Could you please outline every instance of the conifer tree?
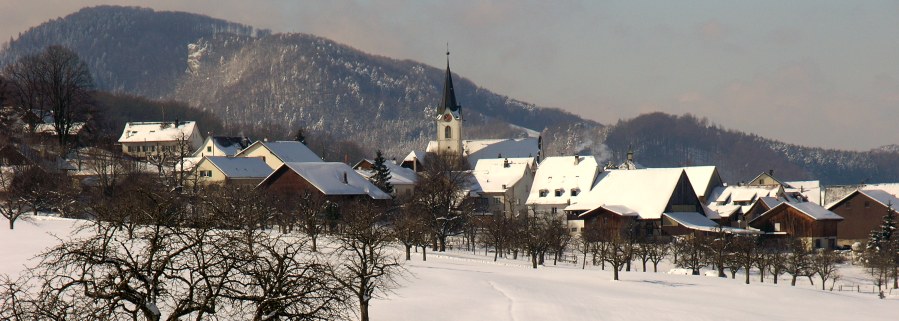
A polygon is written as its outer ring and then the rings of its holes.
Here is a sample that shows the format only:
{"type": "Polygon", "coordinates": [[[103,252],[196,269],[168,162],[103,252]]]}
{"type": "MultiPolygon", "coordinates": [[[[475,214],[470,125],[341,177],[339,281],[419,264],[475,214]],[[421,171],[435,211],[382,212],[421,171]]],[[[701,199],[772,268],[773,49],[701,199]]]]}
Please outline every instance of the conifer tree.
{"type": "Polygon", "coordinates": [[[385,163],[386,161],[382,154],[382,153],[379,149],[376,153],[376,158],[375,158],[373,167],[374,175],[372,175],[370,179],[373,184],[378,187],[385,192],[389,194],[393,194],[393,186],[389,181],[392,177],[389,169],[385,163]]]}

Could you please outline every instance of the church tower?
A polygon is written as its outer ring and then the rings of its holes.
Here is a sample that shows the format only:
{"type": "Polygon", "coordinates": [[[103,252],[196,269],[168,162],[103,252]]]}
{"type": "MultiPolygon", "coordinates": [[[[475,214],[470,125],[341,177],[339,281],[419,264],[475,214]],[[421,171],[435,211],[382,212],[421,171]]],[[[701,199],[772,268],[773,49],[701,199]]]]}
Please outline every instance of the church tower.
{"type": "Polygon", "coordinates": [[[448,57],[450,52],[447,52],[447,63],[443,95],[441,103],[437,106],[435,123],[436,121],[438,153],[449,154],[449,153],[462,156],[462,120],[461,107],[457,102],[454,91],[448,57]]]}

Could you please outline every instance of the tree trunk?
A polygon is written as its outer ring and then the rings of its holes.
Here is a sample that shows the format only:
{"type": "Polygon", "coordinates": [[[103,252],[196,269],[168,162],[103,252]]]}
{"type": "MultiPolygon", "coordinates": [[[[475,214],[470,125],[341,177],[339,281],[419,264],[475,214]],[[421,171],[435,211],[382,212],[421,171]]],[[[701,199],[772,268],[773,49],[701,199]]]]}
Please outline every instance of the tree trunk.
{"type": "Polygon", "coordinates": [[[309,235],[311,236],[312,246],[312,252],[317,252],[317,238],[313,235],[309,235]]]}
{"type": "Polygon", "coordinates": [[[360,321],[369,321],[369,302],[360,300],[360,321]]]}
{"type": "Polygon", "coordinates": [[[444,236],[442,236],[438,238],[439,246],[439,251],[441,252],[445,252],[446,250],[446,237],[444,236]]]}
{"type": "Polygon", "coordinates": [[[744,271],[745,271],[745,284],[750,284],[750,267],[746,267],[744,271]]]}
{"type": "Polygon", "coordinates": [[[764,280],[765,272],[764,268],[760,268],[760,283],[764,283],[764,280]]]}
{"type": "Polygon", "coordinates": [[[617,268],[613,268],[613,280],[619,280],[619,269],[617,268]]]}
{"type": "Polygon", "coordinates": [[[406,261],[412,260],[411,259],[411,244],[407,244],[405,245],[406,261]]]}
{"type": "Polygon", "coordinates": [[[791,286],[795,286],[796,284],[797,278],[797,274],[792,274],[791,277],[792,275],[791,282],[791,286]]]}
{"type": "Polygon", "coordinates": [[[587,252],[584,252],[582,265],[582,269],[585,269],[586,264],[587,252]]]}
{"type": "Polygon", "coordinates": [[[647,261],[644,261],[642,262],[643,272],[647,272],[647,261]]]}
{"type": "Polygon", "coordinates": [[[9,219],[9,229],[11,230],[15,229],[14,228],[15,219],[9,219]]]}
{"type": "Polygon", "coordinates": [[[654,273],[655,273],[659,272],[657,271],[657,267],[658,263],[654,262],[653,261],[654,273]]]}
{"type": "Polygon", "coordinates": [[[425,261],[427,260],[427,256],[426,252],[427,247],[425,246],[420,247],[422,248],[422,255],[423,261],[425,261]]]}
{"type": "Polygon", "coordinates": [[[532,252],[531,255],[532,267],[533,269],[537,269],[538,263],[537,258],[537,254],[536,252],[532,252]]]}
{"type": "Polygon", "coordinates": [[[893,273],[893,288],[895,289],[899,289],[899,266],[894,266],[893,273]]]}
{"type": "Polygon", "coordinates": [[[825,283],[826,285],[826,278],[822,275],[821,274],[822,284],[821,282],[822,286],[822,290],[826,290],[825,283]]]}

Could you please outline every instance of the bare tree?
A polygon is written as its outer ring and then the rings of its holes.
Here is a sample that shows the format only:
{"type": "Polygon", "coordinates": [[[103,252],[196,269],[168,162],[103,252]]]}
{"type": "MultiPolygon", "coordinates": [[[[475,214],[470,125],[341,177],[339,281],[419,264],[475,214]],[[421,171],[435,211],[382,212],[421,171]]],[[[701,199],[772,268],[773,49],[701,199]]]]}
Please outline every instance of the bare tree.
{"type": "Polygon", "coordinates": [[[772,275],[774,280],[774,284],[778,284],[779,276],[785,273],[786,267],[786,263],[789,258],[789,249],[785,240],[781,239],[771,239],[763,242],[763,252],[766,257],[766,261],[768,262],[767,268],[772,275]]]}
{"type": "Polygon", "coordinates": [[[723,231],[722,229],[718,228],[713,235],[708,238],[705,245],[708,256],[708,260],[710,265],[714,266],[718,273],[718,277],[727,278],[724,270],[727,264],[727,261],[733,249],[733,244],[731,236],[723,231]]]}
{"type": "Polygon", "coordinates": [[[402,272],[402,268],[396,256],[392,253],[391,245],[394,239],[386,224],[387,220],[385,208],[360,202],[344,205],[343,218],[343,229],[337,236],[341,261],[338,273],[338,281],[356,297],[358,303],[360,320],[369,321],[369,307],[371,299],[396,286],[396,275],[402,272]]]}
{"type": "Polygon", "coordinates": [[[84,117],[85,110],[91,99],[89,93],[94,83],[86,64],[71,50],[62,46],[54,45],[35,55],[26,56],[7,66],[4,73],[11,81],[14,92],[20,102],[27,109],[40,112],[40,117],[50,116],[54,119],[52,124],[58,138],[59,145],[63,146],[69,143],[71,133],[75,122],[84,117]]]}
{"type": "Polygon", "coordinates": [[[462,234],[465,230],[468,216],[474,211],[476,205],[469,198],[466,192],[471,182],[471,175],[467,168],[467,163],[464,159],[438,154],[429,154],[423,171],[416,183],[415,190],[411,204],[414,209],[427,215],[431,233],[435,238],[439,251],[446,251],[446,237],[462,234]]]}
{"type": "Polygon", "coordinates": [[[662,240],[658,238],[653,238],[649,242],[644,244],[647,246],[647,253],[650,260],[653,264],[654,272],[658,272],[658,264],[669,254],[671,247],[670,243],[662,240]]]}
{"type": "MultiPolygon", "coordinates": [[[[401,206],[392,218],[393,224],[393,232],[397,239],[404,247],[406,261],[411,260],[411,248],[423,245],[427,243],[429,238],[428,230],[429,228],[425,217],[419,212],[411,210],[409,206],[401,206]]],[[[422,246],[423,252],[423,260],[426,260],[426,246],[422,246]]]]}
{"type": "Polygon", "coordinates": [[[30,203],[26,196],[28,191],[20,185],[30,183],[26,180],[22,179],[25,172],[29,170],[27,166],[12,166],[4,168],[0,168],[0,197],[0,215],[7,219],[9,224],[9,229],[14,229],[15,222],[23,216],[28,211],[28,207],[30,203]]]}
{"type": "Polygon", "coordinates": [[[756,264],[759,252],[758,237],[751,235],[744,235],[735,238],[734,243],[735,245],[733,254],[736,265],[744,269],[745,277],[745,284],[750,284],[750,272],[752,268],[756,264]]]}
{"type": "Polygon", "coordinates": [[[843,257],[837,252],[830,250],[821,250],[811,258],[811,269],[821,280],[822,290],[826,290],[826,280],[835,279],[839,278],[837,265],[844,261],[843,257]]]}
{"type": "Polygon", "coordinates": [[[674,252],[677,253],[678,258],[676,265],[681,268],[690,269],[693,275],[699,275],[702,268],[706,266],[708,261],[706,258],[707,255],[705,245],[706,241],[706,237],[698,233],[694,233],[680,238],[675,244],[674,252]]]}
{"type": "Polygon", "coordinates": [[[812,264],[811,259],[811,253],[808,249],[808,245],[803,241],[796,239],[788,239],[785,244],[789,253],[784,263],[786,273],[791,275],[791,286],[795,286],[798,277],[803,276],[808,276],[811,281],[811,268],[812,264]]]}

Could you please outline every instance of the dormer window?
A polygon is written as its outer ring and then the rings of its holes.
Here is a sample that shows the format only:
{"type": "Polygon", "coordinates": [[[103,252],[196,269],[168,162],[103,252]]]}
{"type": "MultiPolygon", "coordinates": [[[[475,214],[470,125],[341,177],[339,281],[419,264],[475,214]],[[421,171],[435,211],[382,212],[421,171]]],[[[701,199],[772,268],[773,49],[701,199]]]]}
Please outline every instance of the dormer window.
{"type": "Polygon", "coordinates": [[[546,197],[548,194],[548,190],[544,189],[541,189],[539,192],[539,197],[546,197]]]}
{"type": "Polygon", "coordinates": [[[564,193],[565,192],[561,189],[556,189],[555,192],[555,196],[557,197],[561,197],[564,193]]]}
{"type": "Polygon", "coordinates": [[[572,196],[576,196],[579,194],[580,190],[577,188],[575,188],[570,190],[570,195],[572,196]]]}

